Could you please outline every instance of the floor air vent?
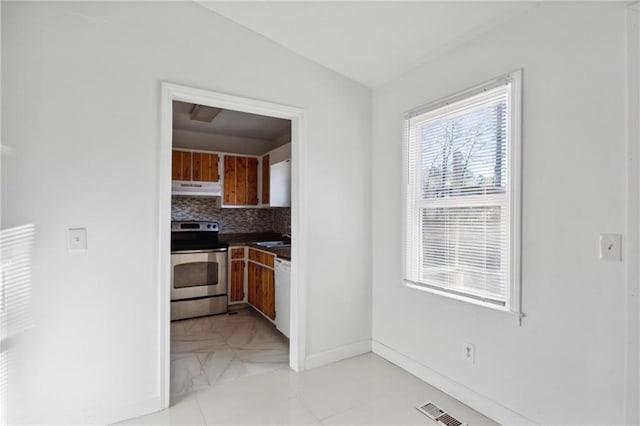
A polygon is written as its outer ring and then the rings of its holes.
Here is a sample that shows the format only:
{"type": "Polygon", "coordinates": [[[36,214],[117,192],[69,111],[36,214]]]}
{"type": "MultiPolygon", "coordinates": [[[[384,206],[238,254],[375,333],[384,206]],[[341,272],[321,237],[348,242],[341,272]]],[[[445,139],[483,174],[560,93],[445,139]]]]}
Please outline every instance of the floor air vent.
{"type": "Polygon", "coordinates": [[[415,408],[421,412],[440,424],[447,426],[467,426],[466,424],[461,422],[447,413],[442,410],[437,406],[431,402],[427,402],[415,408]]]}

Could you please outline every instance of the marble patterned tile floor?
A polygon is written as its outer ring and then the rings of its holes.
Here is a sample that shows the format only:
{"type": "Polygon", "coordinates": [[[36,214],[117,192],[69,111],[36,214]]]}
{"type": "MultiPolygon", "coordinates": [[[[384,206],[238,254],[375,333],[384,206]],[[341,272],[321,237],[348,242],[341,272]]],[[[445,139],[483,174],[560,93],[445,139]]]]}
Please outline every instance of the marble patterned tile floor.
{"type": "Polygon", "coordinates": [[[172,399],[221,383],[232,381],[238,378],[261,374],[288,367],[289,358],[288,339],[275,329],[274,325],[250,308],[246,308],[231,313],[172,322],[171,327],[171,370],[170,382],[172,399]]]}
{"type": "Polygon", "coordinates": [[[315,369],[297,373],[287,368],[277,369],[267,373],[242,377],[232,381],[218,382],[210,387],[175,397],[170,408],[153,414],[126,421],[123,425],[348,425],[414,425],[437,426],[435,422],[418,412],[415,407],[429,399],[462,421],[471,425],[497,425],[493,421],[378,356],[372,352],[315,369]]]}

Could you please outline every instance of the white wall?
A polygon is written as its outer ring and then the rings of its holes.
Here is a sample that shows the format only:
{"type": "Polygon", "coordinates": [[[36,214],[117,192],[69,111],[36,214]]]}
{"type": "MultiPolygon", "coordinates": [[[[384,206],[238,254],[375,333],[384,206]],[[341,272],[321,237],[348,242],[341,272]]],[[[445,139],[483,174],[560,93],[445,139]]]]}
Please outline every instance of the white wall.
{"type": "Polygon", "coordinates": [[[2,158],[2,228],[32,223],[37,227],[32,288],[35,327],[17,337],[11,348],[15,361],[10,368],[9,423],[106,423],[159,407],[157,215],[160,81],[165,81],[304,108],[309,159],[304,175],[308,201],[305,234],[308,250],[308,355],[312,355],[370,339],[371,329],[369,178],[370,91],[190,2],[40,3],[2,3],[2,143],[12,150],[2,158]],[[87,227],[89,250],[84,254],[71,254],[66,251],[66,230],[71,227],[87,227]]]}
{"type": "Polygon", "coordinates": [[[381,171],[373,174],[373,347],[433,378],[449,390],[503,421],[531,421],[543,424],[614,424],[624,422],[625,356],[625,301],[627,294],[624,263],[598,261],[598,233],[625,233],[626,186],[625,91],[625,5],[596,3],[548,3],[539,6],[476,39],[374,91],[372,169],[381,171]],[[401,286],[401,141],[403,112],[519,68],[524,68],[522,268],[523,309],[526,314],[521,328],[514,316],[401,286]],[[475,365],[463,360],[462,341],[475,343],[475,365]]]}
{"type": "Polygon", "coordinates": [[[261,155],[277,146],[277,142],[268,140],[206,133],[181,129],[174,129],[172,136],[173,148],[180,148],[211,151],[216,151],[233,153],[251,155],[261,155]]]}

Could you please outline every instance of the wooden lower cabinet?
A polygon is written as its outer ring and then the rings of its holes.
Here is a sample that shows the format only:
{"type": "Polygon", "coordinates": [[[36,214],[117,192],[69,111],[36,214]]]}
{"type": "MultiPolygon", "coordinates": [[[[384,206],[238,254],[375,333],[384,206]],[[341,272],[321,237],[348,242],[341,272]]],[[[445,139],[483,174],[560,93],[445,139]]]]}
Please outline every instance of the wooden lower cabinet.
{"type": "Polygon", "coordinates": [[[258,290],[259,286],[258,271],[259,266],[249,261],[247,270],[248,286],[248,303],[252,305],[257,308],[259,303],[258,300],[258,290]]]}
{"type": "Polygon", "coordinates": [[[249,248],[248,252],[248,256],[249,260],[252,260],[263,265],[273,268],[275,264],[275,256],[271,254],[257,250],[249,248]]]}
{"type": "Polygon", "coordinates": [[[257,309],[269,318],[275,320],[275,289],[274,270],[253,262],[248,262],[247,276],[248,280],[248,302],[257,309]]]}
{"type": "Polygon", "coordinates": [[[263,267],[259,267],[261,270],[261,287],[262,307],[261,311],[268,317],[273,320],[275,320],[275,290],[274,286],[275,282],[274,275],[274,270],[267,268],[263,267]]]}
{"type": "Polygon", "coordinates": [[[246,261],[242,260],[231,260],[230,277],[229,302],[241,302],[244,298],[244,273],[246,261]]]}
{"type": "Polygon", "coordinates": [[[230,259],[228,267],[228,297],[229,303],[239,303],[245,301],[245,271],[247,263],[245,255],[246,252],[245,247],[229,247],[229,257],[230,259]]]}

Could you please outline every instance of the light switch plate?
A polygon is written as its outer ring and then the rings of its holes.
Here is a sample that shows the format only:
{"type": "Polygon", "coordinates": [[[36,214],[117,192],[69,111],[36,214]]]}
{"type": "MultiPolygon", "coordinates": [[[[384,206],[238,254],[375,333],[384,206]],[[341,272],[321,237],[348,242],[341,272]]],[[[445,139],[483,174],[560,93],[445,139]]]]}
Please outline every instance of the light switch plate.
{"type": "Polygon", "coordinates": [[[600,234],[600,259],[610,261],[622,261],[621,250],[621,234],[600,234]]]}
{"type": "Polygon", "coordinates": [[[87,233],[86,228],[72,228],[68,230],[68,245],[69,251],[87,251],[87,233]]]}

